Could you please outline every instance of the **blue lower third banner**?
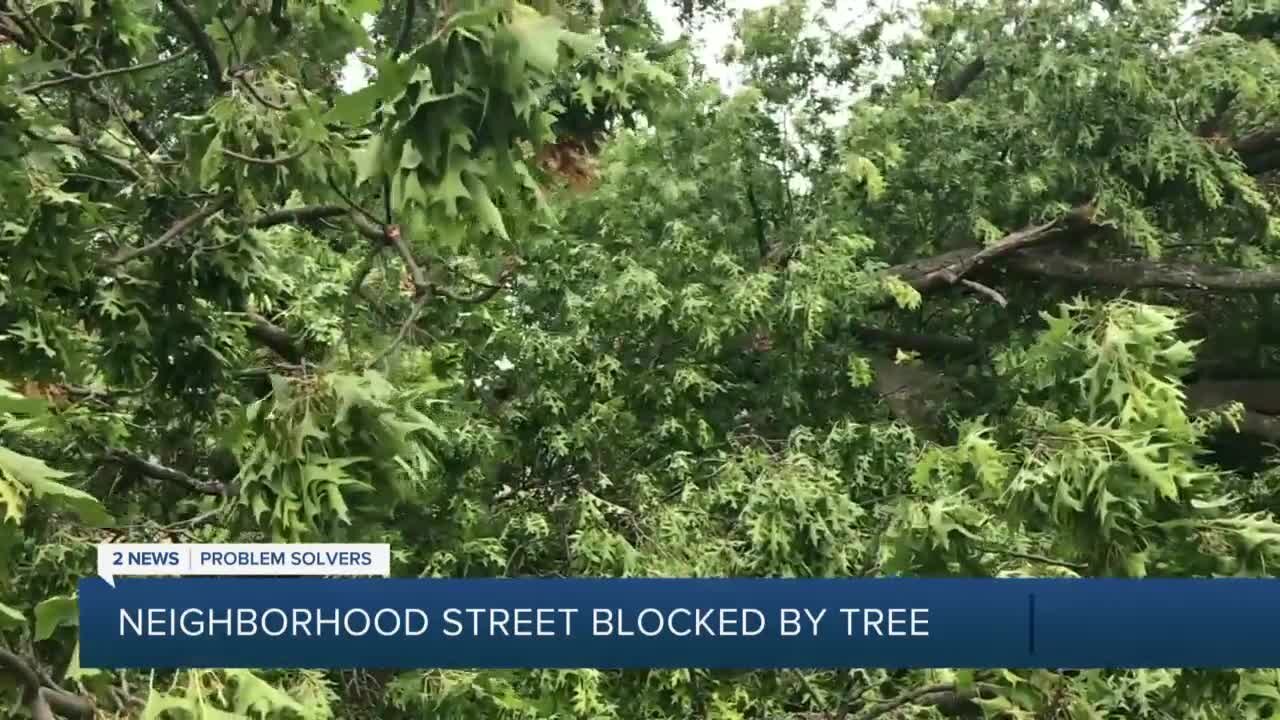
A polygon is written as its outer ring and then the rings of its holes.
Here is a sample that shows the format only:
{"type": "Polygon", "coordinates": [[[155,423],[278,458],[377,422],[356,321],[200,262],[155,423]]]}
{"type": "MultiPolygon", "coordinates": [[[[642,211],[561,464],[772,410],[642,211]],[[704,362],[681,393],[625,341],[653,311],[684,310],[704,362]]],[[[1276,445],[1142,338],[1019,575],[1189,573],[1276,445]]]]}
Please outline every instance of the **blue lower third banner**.
{"type": "Polygon", "coordinates": [[[114,588],[100,578],[80,581],[81,663],[91,668],[674,668],[964,667],[969,668],[1214,667],[1280,667],[1280,580],[1204,580],[750,579],[408,579],[120,578],[114,588]]]}

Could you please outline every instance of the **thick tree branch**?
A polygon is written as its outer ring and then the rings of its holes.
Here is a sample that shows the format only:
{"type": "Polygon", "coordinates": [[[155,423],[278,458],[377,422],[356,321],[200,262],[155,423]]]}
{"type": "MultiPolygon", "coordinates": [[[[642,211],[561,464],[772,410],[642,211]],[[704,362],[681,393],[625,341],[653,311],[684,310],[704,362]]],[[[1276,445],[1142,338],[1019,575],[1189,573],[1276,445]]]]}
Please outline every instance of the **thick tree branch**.
{"type": "Polygon", "coordinates": [[[961,279],[960,284],[990,299],[1001,307],[1007,307],[1008,301],[1002,294],[990,287],[969,279],[961,279]]]}
{"type": "Polygon", "coordinates": [[[767,235],[767,228],[764,216],[754,190],[754,184],[748,170],[745,177],[747,203],[752,215],[756,236],[759,259],[762,264],[766,263],[770,255],[771,248],[767,235]]]}
{"type": "Polygon", "coordinates": [[[132,453],[119,450],[111,450],[107,456],[125,467],[145,477],[161,480],[178,485],[199,493],[217,496],[225,496],[228,490],[226,484],[216,481],[199,480],[183,472],[148,461],[132,453]]]}
{"type": "Polygon", "coordinates": [[[164,5],[174,14],[179,23],[190,37],[207,68],[210,83],[216,93],[222,93],[229,87],[226,80],[212,40],[203,28],[194,14],[182,0],[161,0],[164,5]]]}
{"type": "Polygon", "coordinates": [[[88,720],[94,716],[94,705],[91,700],[62,690],[46,686],[36,668],[22,657],[0,646],[0,669],[7,670],[18,679],[23,688],[23,699],[27,704],[33,720],[55,720],[55,714],[78,720],[88,720]]]}
{"type": "Polygon", "coordinates": [[[1093,222],[1094,208],[1090,205],[1083,205],[1075,208],[1060,218],[1011,233],[995,243],[980,249],[966,248],[886,268],[885,274],[898,276],[922,294],[957,284],[968,274],[986,267],[994,261],[1020,251],[1050,242],[1077,237],[1097,227],[1093,222]]]}
{"type": "Polygon", "coordinates": [[[272,0],[270,11],[269,19],[272,25],[276,28],[278,35],[282,37],[288,35],[292,29],[292,25],[291,21],[287,15],[287,0],[272,0]]]}
{"type": "Polygon", "coordinates": [[[182,59],[191,53],[191,49],[186,49],[169,57],[122,68],[114,68],[86,74],[68,73],[56,78],[40,82],[22,88],[18,91],[28,94],[65,84],[75,82],[84,82],[151,69],[182,59]]]}
{"type": "Polygon", "coordinates": [[[935,98],[942,102],[951,102],[959,98],[986,69],[986,61],[984,57],[979,56],[966,65],[959,73],[948,82],[935,86],[934,92],[935,98]]]}
{"type": "Polygon", "coordinates": [[[416,12],[417,0],[405,0],[405,4],[401,24],[395,44],[391,52],[391,58],[394,60],[403,52],[407,49],[412,33],[412,26],[416,12]]]}
{"type": "Polygon", "coordinates": [[[425,296],[429,294],[432,288],[424,273],[414,257],[402,235],[398,225],[390,225],[386,227],[385,241],[391,244],[408,270],[416,295],[425,296]]]}
{"type": "Polygon", "coordinates": [[[251,339],[265,346],[290,362],[296,363],[302,360],[303,354],[297,343],[287,331],[256,312],[245,312],[251,323],[247,331],[251,339]]]}
{"type": "Polygon", "coordinates": [[[854,336],[869,342],[935,355],[947,355],[963,357],[979,354],[980,346],[972,340],[966,338],[903,332],[859,325],[850,328],[854,336]]]}
{"type": "Polygon", "coordinates": [[[1239,402],[1245,409],[1239,421],[1238,430],[1241,434],[1252,436],[1280,444],[1280,380],[1204,380],[1189,385],[1186,389],[1186,403],[1190,411],[1200,413],[1224,409],[1232,403],[1239,402]]]}
{"type": "Polygon", "coordinates": [[[1260,175],[1280,168],[1280,128],[1273,127],[1257,129],[1233,140],[1218,138],[1210,138],[1211,142],[1220,147],[1227,147],[1238,155],[1244,165],[1246,172],[1252,175],[1260,175]]]}
{"type": "Polygon", "coordinates": [[[1238,94],[1234,88],[1220,90],[1215,99],[1213,112],[1197,127],[1196,134],[1202,137],[1213,137],[1218,133],[1226,119],[1230,107],[1235,100],[1238,94]]]}
{"type": "Polygon", "coordinates": [[[1032,252],[1019,254],[1009,259],[1007,267],[1018,272],[1079,283],[1130,288],[1161,288],[1229,293],[1269,291],[1280,290],[1280,272],[1265,270],[1248,270],[1206,265],[1183,265],[1145,261],[1128,261],[1092,260],[1055,253],[1032,252]]]}
{"type": "Polygon", "coordinates": [[[100,263],[100,268],[109,269],[124,264],[138,257],[155,251],[167,245],[203,223],[230,203],[232,197],[228,195],[221,198],[194,213],[181,219],[167,230],[161,237],[140,247],[124,247],[111,256],[100,263]]]}
{"type": "Polygon", "coordinates": [[[304,223],[317,220],[345,216],[350,212],[346,207],[338,205],[312,205],[292,208],[284,208],[268,212],[250,220],[249,225],[256,228],[265,228],[288,223],[304,223]]]}
{"type": "Polygon", "coordinates": [[[971,688],[964,689],[952,682],[919,687],[890,700],[873,705],[855,716],[853,720],[871,720],[885,715],[905,705],[912,704],[947,708],[954,710],[961,710],[968,706],[975,711],[977,707],[970,701],[977,697],[990,699],[996,696],[996,687],[986,683],[977,683],[971,688]]]}
{"type": "Polygon", "coordinates": [[[349,216],[357,231],[366,238],[379,242],[385,242],[385,234],[380,227],[374,225],[358,214],[354,214],[350,208],[340,205],[320,204],[293,208],[284,208],[267,212],[249,221],[250,226],[257,228],[265,228],[286,223],[304,223],[312,221],[345,216],[349,216]]]}

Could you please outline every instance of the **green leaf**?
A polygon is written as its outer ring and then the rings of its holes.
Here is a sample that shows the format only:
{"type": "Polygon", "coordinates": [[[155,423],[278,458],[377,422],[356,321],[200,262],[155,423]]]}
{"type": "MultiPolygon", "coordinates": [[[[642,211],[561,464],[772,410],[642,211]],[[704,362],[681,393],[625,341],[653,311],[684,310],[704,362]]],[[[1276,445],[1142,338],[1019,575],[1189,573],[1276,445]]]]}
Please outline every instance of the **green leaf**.
{"type": "Polygon", "coordinates": [[[495,20],[503,8],[504,4],[499,2],[490,2],[486,5],[478,9],[459,12],[452,15],[448,20],[447,27],[450,30],[473,28],[487,25],[495,20]]]}
{"type": "Polygon", "coordinates": [[[10,629],[16,627],[20,627],[26,624],[26,618],[22,612],[4,603],[0,603],[0,630],[10,629]]]}
{"type": "Polygon", "coordinates": [[[323,116],[323,123],[342,123],[352,125],[362,124],[372,117],[379,101],[383,98],[383,89],[375,84],[370,84],[353,93],[344,95],[335,100],[333,107],[323,116]]]}
{"type": "Polygon", "coordinates": [[[47,410],[48,405],[46,401],[40,398],[30,398],[19,396],[0,395],[0,412],[5,412],[17,415],[27,415],[27,416],[44,414],[47,410]]]}
{"type": "Polygon", "coordinates": [[[80,663],[80,643],[78,638],[75,647],[64,676],[69,680],[80,680],[108,674],[104,670],[91,668],[83,668],[80,663]]]}
{"type": "Polygon", "coordinates": [[[404,143],[399,166],[403,169],[412,169],[417,168],[422,161],[422,156],[417,149],[412,140],[408,140],[404,143]]]}
{"type": "Polygon", "coordinates": [[[149,693],[142,715],[141,720],[160,720],[168,710],[181,710],[194,716],[198,711],[199,705],[196,697],[166,694],[162,694],[153,689],[149,693]]]}
{"type": "Polygon", "coordinates": [[[483,181],[474,176],[467,176],[466,184],[479,219],[485,227],[505,240],[509,239],[503,220],[502,214],[490,198],[487,187],[483,181]]]}
{"type": "Polygon", "coordinates": [[[357,170],[356,185],[360,184],[380,173],[382,166],[383,137],[379,134],[372,136],[364,146],[351,151],[353,161],[357,170]]]}
{"type": "Polygon", "coordinates": [[[59,626],[78,626],[78,606],[77,599],[73,596],[55,596],[47,599],[36,605],[34,612],[36,621],[35,630],[35,641],[41,641],[48,639],[59,626]]]}
{"type": "Polygon", "coordinates": [[[445,173],[440,182],[435,188],[432,194],[435,199],[444,203],[446,212],[451,217],[457,217],[457,201],[461,199],[470,198],[470,194],[462,179],[460,170],[452,168],[445,173]]]}
{"type": "Polygon", "coordinates": [[[545,73],[550,73],[555,70],[559,60],[558,54],[561,38],[564,33],[558,20],[552,17],[543,15],[527,5],[516,3],[508,29],[519,42],[520,54],[526,63],[545,73]]]}
{"type": "Polygon", "coordinates": [[[206,186],[212,183],[220,171],[223,165],[223,145],[221,139],[221,132],[218,132],[210,142],[200,163],[200,185],[206,186]]]}
{"type": "Polygon", "coordinates": [[[304,716],[308,716],[306,709],[293,698],[265,681],[253,673],[245,670],[233,670],[227,672],[228,677],[234,681],[236,686],[234,707],[236,712],[246,715],[256,713],[263,717],[286,711],[292,711],[304,716]]]}
{"type": "Polygon", "coordinates": [[[55,470],[40,460],[15,453],[0,447],[0,473],[5,473],[18,482],[26,484],[36,499],[48,499],[51,506],[58,509],[68,509],[76,513],[84,523],[99,527],[108,525],[113,521],[98,499],[85,492],[58,482],[57,478],[69,477],[69,473],[55,470]]]}

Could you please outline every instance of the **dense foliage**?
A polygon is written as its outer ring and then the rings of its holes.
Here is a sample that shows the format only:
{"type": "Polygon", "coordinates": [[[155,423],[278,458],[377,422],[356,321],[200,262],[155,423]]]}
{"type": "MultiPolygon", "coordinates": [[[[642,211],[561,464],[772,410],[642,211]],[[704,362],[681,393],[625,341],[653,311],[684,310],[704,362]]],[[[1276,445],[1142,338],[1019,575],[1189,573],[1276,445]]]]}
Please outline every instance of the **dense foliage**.
{"type": "MultiPolygon", "coordinates": [[[[906,12],[867,9],[855,26],[834,27],[830,8],[793,0],[740,17],[729,59],[744,88],[728,95],[694,63],[684,42],[664,43],[641,2],[525,5],[513,0],[160,0],[0,0],[0,684],[0,700],[19,717],[270,718],[849,718],[958,716],[1020,718],[1267,718],[1280,709],[1280,671],[850,671],[114,672],[79,667],[74,590],[100,541],[389,541],[397,576],[1260,576],[1280,562],[1273,442],[1280,442],[1280,196],[1280,6],[1273,1],[932,0],[906,12]],[[347,95],[338,86],[339,69],[354,52],[373,69],[368,86],[347,95]]],[[[683,2],[678,10],[689,23],[723,4],[683,2]]]]}

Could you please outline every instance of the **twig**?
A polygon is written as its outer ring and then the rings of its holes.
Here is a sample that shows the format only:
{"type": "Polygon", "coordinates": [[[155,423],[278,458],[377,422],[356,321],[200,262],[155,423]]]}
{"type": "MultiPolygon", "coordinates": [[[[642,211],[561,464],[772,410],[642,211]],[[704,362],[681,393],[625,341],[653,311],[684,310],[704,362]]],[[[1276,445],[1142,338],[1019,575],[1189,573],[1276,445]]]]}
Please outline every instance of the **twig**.
{"type": "MultiPolygon", "coordinates": [[[[384,225],[384,221],[354,202],[337,184],[330,175],[328,182],[330,186],[341,199],[353,210],[366,218],[376,226],[380,228],[384,225]]],[[[384,236],[384,232],[378,232],[379,237],[384,236]]]]}
{"type": "Polygon", "coordinates": [[[78,148],[97,157],[108,164],[137,181],[142,180],[142,175],[134,168],[121,158],[99,149],[81,137],[64,138],[46,137],[24,129],[25,134],[33,139],[54,144],[65,145],[78,148]]]}
{"type": "Polygon", "coordinates": [[[228,194],[198,211],[180,220],[171,227],[158,239],[140,247],[128,247],[122,248],[113,255],[100,263],[101,268],[112,268],[128,262],[133,259],[161,248],[193,229],[218,212],[230,203],[231,198],[228,194]]]}
{"type": "Polygon", "coordinates": [[[248,163],[268,166],[272,166],[286,164],[301,157],[311,150],[312,146],[308,143],[304,143],[303,147],[298,150],[288,154],[271,158],[260,158],[242,154],[225,148],[221,149],[224,154],[235,159],[248,163]]]}
{"type": "Polygon", "coordinates": [[[137,145],[145,162],[150,166],[155,173],[172,187],[176,187],[173,181],[160,171],[155,160],[151,156],[151,152],[157,147],[153,139],[149,144],[144,140],[140,133],[141,128],[137,127],[136,123],[131,122],[119,108],[116,102],[108,95],[106,101],[110,110],[117,118],[129,133],[131,138],[137,145]]]}
{"type": "Polygon", "coordinates": [[[27,94],[73,82],[85,82],[155,68],[182,59],[193,51],[189,48],[168,57],[136,65],[105,70],[88,74],[68,73],[57,78],[40,82],[21,88],[19,92],[27,94]]]}
{"type": "Polygon", "coordinates": [[[986,296],[1002,307],[1007,307],[1008,301],[1003,295],[994,289],[980,283],[967,279],[960,279],[961,284],[977,292],[986,296]]]}
{"type": "Polygon", "coordinates": [[[374,245],[369,250],[354,274],[348,293],[344,331],[347,341],[347,350],[349,360],[354,356],[353,341],[352,317],[355,307],[355,298],[362,296],[362,287],[365,280],[372,269],[377,257],[382,253],[382,245],[374,245]]]}
{"type": "Polygon", "coordinates": [[[263,97],[249,80],[242,75],[238,75],[236,78],[240,83],[256,101],[266,107],[280,111],[284,111],[289,109],[288,105],[281,103],[276,103],[269,101],[263,97]]]}
{"type": "Polygon", "coordinates": [[[983,544],[979,546],[983,551],[998,555],[1069,569],[1075,571],[1083,571],[1089,568],[1088,563],[1077,563],[1055,559],[1042,555],[1006,550],[983,544]]]}
{"type": "Polygon", "coordinates": [[[467,280],[483,288],[474,294],[467,296],[460,295],[442,287],[433,287],[432,291],[436,294],[454,301],[467,304],[476,304],[484,302],[492,298],[500,291],[510,287],[506,282],[513,274],[513,270],[504,270],[499,276],[495,284],[482,283],[466,277],[467,280]]]}
{"type": "Polygon", "coordinates": [[[409,315],[401,325],[396,336],[390,344],[372,360],[368,363],[368,367],[372,367],[380,363],[394,352],[403,341],[418,317],[430,296],[429,294],[422,294],[416,299],[409,315]]]}
{"type": "Polygon", "coordinates": [[[22,0],[14,0],[14,5],[32,30],[42,42],[54,48],[68,58],[75,57],[72,52],[45,33],[33,16],[26,8],[22,0]]]}
{"type": "Polygon", "coordinates": [[[953,683],[922,686],[888,701],[877,704],[857,716],[854,720],[870,720],[885,714],[928,695],[939,693],[955,692],[957,686],[953,683]]]}
{"type": "Polygon", "coordinates": [[[160,0],[175,15],[179,23],[190,37],[208,70],[210,83],[216,93],[223,93],[228,87],[212,40],[204,30],[195,16],[182,0],[160,0]]]}

